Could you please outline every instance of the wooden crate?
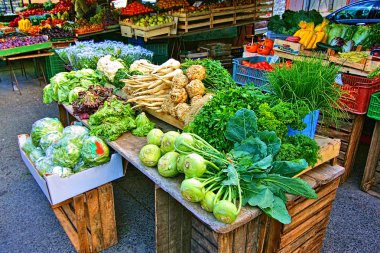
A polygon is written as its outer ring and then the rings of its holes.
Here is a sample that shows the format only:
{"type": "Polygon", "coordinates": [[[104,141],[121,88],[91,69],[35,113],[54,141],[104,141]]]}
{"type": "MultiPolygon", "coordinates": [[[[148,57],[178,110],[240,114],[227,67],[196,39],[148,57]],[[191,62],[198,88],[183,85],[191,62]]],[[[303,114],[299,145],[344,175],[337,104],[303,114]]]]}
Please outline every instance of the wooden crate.
{"type": "Polygon", "coordinates": [[[166,35],[170,36],[171,32],[172,29],[175,24],[174,22],[172,23],[164,24],[156,26],[150,27],[141,27],[133,25],[131,25],[134,31],[133,33],[135,37],[143,37],[144,39],[144,41],[146,41],[150,38],[161,35],[166,35]]]}
{"type": "Polygon", "coordinates": [[[339,172],[332,177],[330,176],[339,170],[333,171],[337,168],[326,166],[322,174],[316,173],[314,174],[310,173],[303,178],[310,184],[314,186],[318,195],[318,199],[314,200],[301,197],[288,196],[289,201],[287,207],[292,220],[290,224],[284,225],[262,214],[254,219],[228,233],[216,233],[206,225],[194,217],[192,221],[192,230],[191,251],[199,253],[208,252],[235,252],[239,253],[258,252],[279,252],[283,253],[292,252],[320,252],[323,244],[323,240],[326,232],[333,201],[334,201],[339,183],[339,172]]]}
{"type": "Polygon", "coordinates": [[[213,28],[217,26],[224,26],[233,25],[235,22],[235,10],[225,10],[227,11],[219,12],[211,12],[210,24],[210,28],[213,28]]]}
{"type": "Polygon", "coordinates": [[[370,148],[368,154],[367,160],[362,180],[361,185],[362,190],[376,197],[380,198],[380,121],[376,121],[375,127],[372,136],[370,148]]]}
{"type": "Polygon", "coordinates": [[[255,18],[255,8],[254,4],[250,4],[252,5],[247,5],[237,6],[235,12],[235,19],[234,24],[238,24],[244,22],[251,21],[253,22],[255,18]]]}
{"type": "Polygon", "coordinates": [[[179,17],[178,20],[178,24],[177,26],[178,32],[189,32],[194,30],[201,29],[210,28],[210,22],[211,14],[206,14],[204,15],[199,15],[195,16],[191,15],[187,15],[183,17],[179,17]]]}
{"type": "Polygon", "coordinates": [[[351,173],[352,168],[354,164],[355,158],[363,127],[365,115],[357,115],[348,113],[349,120],[341,120],[337,122],[330,122],[326,119],[323,120],[323,122],[320,121],[317,128],[317,134],[331,138],[341,139],[341,145],[339,154],[338,159],[338,164],[342,165],[345,169],[345,173],[342,177],[342,182],[345,182],[351,173]]]}
{"type": "Polygon", "coordinates": [[[62,226],[77,252],[99,252],[112,246],[118,242],[114,207],[114,200],[112,183],[108,183],[104,185],[92,190],[74,197],[73,198],[51,207],[54,213],[62,226]]]}
{"type": "Polygon", "coordinates": [[[254,18],[258,19],[264,17],[268,17],[267,14],[269,13],[271,17],[273,15],[273,11],[274,1],[258,0],[256,0],[256,8],[255,13],[256,17],[254,18]]]}

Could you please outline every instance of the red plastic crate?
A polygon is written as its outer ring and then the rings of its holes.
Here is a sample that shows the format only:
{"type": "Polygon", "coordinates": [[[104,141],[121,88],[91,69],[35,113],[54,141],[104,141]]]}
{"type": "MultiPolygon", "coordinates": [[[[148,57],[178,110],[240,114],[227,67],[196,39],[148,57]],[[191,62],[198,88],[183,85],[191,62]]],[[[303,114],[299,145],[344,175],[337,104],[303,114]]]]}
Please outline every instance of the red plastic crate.
{"type": "Polygon", "coordinates": [[[375,92],[380,91],[380,78],[371,79],[369,78],[363,77],[347,74],[342,74],[342,80],[344,85],[340,88],[346,92],[341,96],[340,101],[344,109],[355,114],[366,114],[371,96],[371,94],[375,92]]]}

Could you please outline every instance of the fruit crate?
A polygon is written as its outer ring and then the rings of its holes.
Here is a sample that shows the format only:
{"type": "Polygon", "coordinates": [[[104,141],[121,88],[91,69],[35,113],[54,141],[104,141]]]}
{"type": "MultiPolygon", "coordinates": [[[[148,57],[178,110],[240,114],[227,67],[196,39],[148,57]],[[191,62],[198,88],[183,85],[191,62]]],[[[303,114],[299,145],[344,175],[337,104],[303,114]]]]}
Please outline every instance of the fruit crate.
{"type": "Polygon", "coordinates": [[[279,58],[275,56],[255,56],[253,57],[249,57],[233,59],[233,79],[236,83],[240,85],[244,85],[248,83],[253,83],[255,86],[265,90],[268,88],[268,81],[266,75],[268,71],[260,69],[250,67],[242,65],[242,60],[248,61],[251,63],[255,63],[263,61],[266,61],[270,63],[274,63],[278,61],[279,58]]]}
{"type": "Polygon", "coordinates": [[[371,96],[374,92],[380,91],[380,78],[372,79],[353,75],[347,74],[342,74],[342,78],[343,86],[341,86],[341,90],[345,92],[340,98],[340,103],[346,111],[351,112],[355,114],[366,114],[371,96]]]}
{"type": "Polygon", "coordinates": [[[17,47],[8,49],[4,49],[0,50],[0,57],[10,56],[13,55],[25,53],[39,50],[48,49],[52,47],[52,43],[50,42],[43,42],[45,43],[41,43],[24,46],[17,47]]]}
{"type": "Polygon", "coordinates": [[[46,66],[46,75],[47,79],[49,79],[53,77],[55,75],[61,72],[66,72],[65,65],[64,61],[59,57],[57,53],[54,53],[56,54],[46,57],[46,62],[45,60],[46,66]]]}
{"type": "Polygon", "coordinates": [[[367,116],[376,120],[380,121],[380,92],[378,92],[371,95],[370,104],[369,104],[367,116]]]}

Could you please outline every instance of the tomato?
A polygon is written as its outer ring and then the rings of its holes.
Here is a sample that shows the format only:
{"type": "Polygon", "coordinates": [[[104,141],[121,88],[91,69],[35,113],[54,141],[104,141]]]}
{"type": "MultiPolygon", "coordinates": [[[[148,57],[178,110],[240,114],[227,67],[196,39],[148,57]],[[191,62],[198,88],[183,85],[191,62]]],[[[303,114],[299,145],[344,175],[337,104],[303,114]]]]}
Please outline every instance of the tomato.
{"type": "Polygon", "coordinates": [[[244,66],[249,66],[250,64],[250,62],[245,60],[243,60],[241,64],[244,66]]]}
{"type": "Polygon", "coordinates": [[[258,54],[265,55],[269,55],[272,49],[271,48],[264,45],[262,45],[258,48],[257,52],[258,54]]]}

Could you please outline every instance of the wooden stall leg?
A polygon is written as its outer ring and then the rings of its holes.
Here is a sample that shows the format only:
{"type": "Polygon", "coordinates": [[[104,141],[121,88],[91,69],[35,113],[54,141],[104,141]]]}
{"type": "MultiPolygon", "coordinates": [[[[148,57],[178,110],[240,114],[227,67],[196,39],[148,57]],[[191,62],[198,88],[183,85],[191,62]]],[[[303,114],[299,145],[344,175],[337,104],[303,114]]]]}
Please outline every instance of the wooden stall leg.
{"type": "Polygon", "coordinates": [[[8,65],[11,77],[11,84],[14,91],[19,91],[19,94],[22,95],[17,78],[11,61],[9,59],[8,62],[7,60],[8,64],[8,65]]]}
{"type": "Polygon", "coordinates": [[[155,188],[155,213],[156,235],[156,253],[186,253],[190,252],[191,242],[191,214],[179,203],[167,193],[156,185],[155,188]]]}
{"type": "Polygon", "coordinates": [[[63,125],[64,127],[68,126],[68,117],[67,112],[63,105],[59,104],[58,103],[58,108],[59,114],[58,116],[60,121],[63,125]]]}
{"type": "Polygon", "coordinates": [[[114,245],[118,242],[117,234],[116,221],[114,207],[114,201],[113,188],[112,183],[108,183],[98,188],[99,194],[99,203],[102,227],[103,234],[104,248],[108,248],[114,245]]]}
{"type": "Polygon", "coordinates": [[[76,211],[75,213],[76,215],[76,224],[79,242],[79,246],[80,250],[81,253],[90,253],[91,251],[89,239],[87,232],[87,219],[85,209],[85,196],[86,195],[82,194],[73,198],[74,202],[74,207],[76,211]]]}
{"type": "Polygon", "coordinates": [[[376,121],[375,127],[373,133],[367,160],[361,184],[362,191],[368,192],[375,182],[375,171],[379,160],[380,152],[380,121],[376,121]]]}
{"type": "Polygon", "coordinates": [[[356,115],[353,124],[353,126],[348,146],[346,153],[346,159],[344,163],[345,172],[342,176],[342,178],[341,183],[345,182],[351,173],[352,167],[354,163],[355,159],[356,153],[360,139],[364,122],[365,116],[366,115],[356,115]]]}

